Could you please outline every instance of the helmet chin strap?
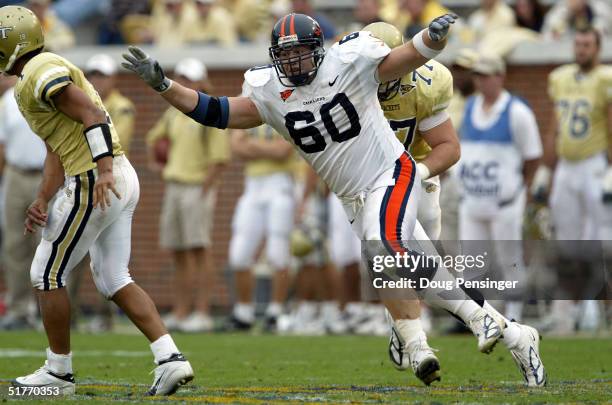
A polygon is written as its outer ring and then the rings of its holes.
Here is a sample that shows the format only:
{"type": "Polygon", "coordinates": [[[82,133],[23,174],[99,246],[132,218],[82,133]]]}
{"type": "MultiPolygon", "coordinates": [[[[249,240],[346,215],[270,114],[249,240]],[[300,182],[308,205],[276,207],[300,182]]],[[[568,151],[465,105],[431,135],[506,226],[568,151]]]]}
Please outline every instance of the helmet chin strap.
{"type": "Polygon", "coordinates": [[[17,44],[13,52],[9,58],[7,65],[5,67],[4,72],[6,72],[10,70],[13,66],[17,58],[18,53],[19,53],[22,48],[22,44],[17,44]]]}
{"type": "Polygon", "coordinates": [[[298,86],[307,84],[311,79],[312,73],[313,72],[292,76],[287,77],[289,81],[291,81],[294,85],[298,86]]]}

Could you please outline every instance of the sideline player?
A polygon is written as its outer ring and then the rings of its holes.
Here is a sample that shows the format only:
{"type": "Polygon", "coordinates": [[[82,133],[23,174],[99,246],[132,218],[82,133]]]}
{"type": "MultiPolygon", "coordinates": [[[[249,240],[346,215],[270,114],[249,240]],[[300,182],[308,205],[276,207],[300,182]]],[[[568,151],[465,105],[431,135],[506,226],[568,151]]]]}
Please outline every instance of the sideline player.
{"type": "MultiPolygon", "coordinates": [[[[457,134],[446,110],[453,95],[453,79],[449,70],[437,61],[432,60],[401,78],[379,84],[378,99],[392,129],[397,137],[416,162],[416,167],[422,181],[422,190],[418,204],[417,218],[430,240],[438,240],[441,232],[440,185],[439,175],[448,169],[459,160],[460,148],[457,134]]],[[[428,347],[424,330],[420,319],[421,311],[419,302],[414,300],[412,316],[407,322],[410,326],[411,335],[402,337],[393,326],[389,346],[389,354],[391,360],[398,369],[407,369],[410,365],[408,359],[417,356],[417,347],[428,347]],[[404,351],[409,355],[403,356],[404,351]]],[[[401,46],[405,42],[401,32],[391,24],[380,22],[367,25],[363,30],[371,32],[373,36],[384,41],[391,49],[401,46]]],[[[426,356],[435,358],[433,351],[427,350],[426,356]]]]}
{"type": "MultiPolygon", "coordinates": [[[[377,92],[379,83],[402,77],[438,55],[444,47],[449,29],[456,17],[447,14],[435,19],[409,42],[392,50],[368,32],[360,31],[348,35],[325,51],[320,25],[313,19],[302,14],[289,14],[278,21],[273,28],[270,54],[273,64],[253,68],[246,72],[242,97],[213,97],[176,84],[166,77],[158,63],[136,47],[130,47],[123,66],[135,72],[167,101],[200,123],[210,126],[240,128],[254,127],[266,122],[287,139],[293,142],[301,155],[341,200],[354,230],[362,240],[382,242],[381,254],[406,252],[401,242],[411,240],[426,248],[428,254],[435,254],[435,250],[415,218],[420,189],[420,178],[414,162],[390,128],[378,103],[377,92]]],[[[509,347],[525,379],[531,387],[544,385],[546,380],[544,368],[539,355],[539,337],[534,329],[507,320],[483,300],[476,302],[459,289],[443,292],[433,288],[420,292],[426,302],[449,311],[464,321],[477,337],[479,350],[487,354],[500,339],[509,347]]],[[[383,301],[393,318],[396,329],[403,335],[409,310],[406,300],[388,299],[383,301]]],[[[439,363],[428,359],[415,367],[419,378],[427,382],[439,369],[439,363]]],[[[438,267],[435,272],[422,271],[438,282],[453,279],[445,267],[438,267]]]]}
{"type": "MultiPolygon", "coordinates": [[[[601,34],[593,28],[577,31],[574,40],[574,63],[559,67],[549,74],[549,95],[555,106],[551,121],[550,130],[544,140],[544,164],[539,167],[534,178],[532,192],[535,196],[547,194],[553,167],[554,175],[549,203],[555,231],[555,238],[560,241],[593,240],[612,240],[612,208],[610,204],[612,193],[612,124],[612,67],[600,64],[601,34]]],[[[568,300],[554,300],[551,314],[555,331],[559,333],[571,333],[579,319],[580,329],[597,329],[599,321],[599,308],[596,300],[584,300],[580,309],[568,300]]],[[[563,260],[558,264],[565,267],[573,265],[581,268],[582,273],[595,266],[590,257],[585,257],[578,252],[580,244],[569,243],[562,248],[567,253],[572,252],[568,260],[563,260]]]]}
{"type": "Polygon", "coordinates": [[[232,233],[229,250],[229,264],[235,276],[237,301],[234,305],[230,321],[232,328],[240,330],[251,329],[255,320],[255,307],[253,301],[254,281],[252,270],[261,242],[265,239],[265,249],[266,261],[273,268],[272,285],[272,296],[265,313],[265,329],[272,331],[276,329],[277,319],[282,313],[288,290],[290,253],[289,243],[293,222],[295,204],[293,172],[295,164],[293,147],[268,125],[262,125],[252,129],[232,131],[231,146],[233,154],[245,161],[245,184],[244,191],[237,204],[232,223],[232,233]]]}
{"type": "Polygon", "coordinates": [[[151,395],[168,395],[193,378],[193,370],[178,349],[163,324],[152,300],[130,277],[128,266],[131,241],[131,220],[140,195],[137,174],[121,150],[117,134],[100,98],[81,70],[62,57],[43,51],[44,43],[42,28],[36,16],[25,7],[7,6],[0,9],[0,24],[3,33],[0,39],[0,68],[5,74],[20,76],[14,91],[18,106],[34,132],[46,142],[47,150],[43,178],[38,196],[28,209],[25,225],[26,232],[34,232],[37,226],[43,227],[42,239],[37,249],[30,271],[31,281],[37,291],[42,319],[49,343],[45,365],[33,373],[17,378],[12,384],[26,387],[39,386],[58,387],[62,394],[73,394],[75,390],[70,347],[70,305],[65,286],[67,276],[89,250],[92,261],[93,278],[97,288],[106,298],[111,299],[121,308],[150,341],[156,364],[154,384],[147,393],[151,395]],[[49,208],[48,203],[55,196],[55,203],[49,208]]]}

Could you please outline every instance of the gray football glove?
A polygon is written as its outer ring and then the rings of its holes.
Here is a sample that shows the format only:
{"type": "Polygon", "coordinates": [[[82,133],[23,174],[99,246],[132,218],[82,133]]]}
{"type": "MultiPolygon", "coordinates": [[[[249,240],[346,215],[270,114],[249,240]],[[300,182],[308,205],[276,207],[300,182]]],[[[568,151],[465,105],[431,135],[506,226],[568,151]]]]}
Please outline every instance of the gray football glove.
{"type": "Polygon", "coordinates": [[[128,62],[122,62],[121,65],[125,68],[134,72],[153,89],[160,93],[165,91],[171,86],[171,81],[165,76],[161,67],[157,61],[149,56],[139,48],[135,46],[129,46],[128,49],[131,54],[123,54],[123,58],[128,62]]]}
{"type": "Polygon", "coordinates": [[[448,34],[451,24],[454,24],[458,16],[454,14],[450,13],[438,17],[431,21],[428,27],[428,32],[429,36],[432,41],[437,42],[442,41],[448,34]]]}

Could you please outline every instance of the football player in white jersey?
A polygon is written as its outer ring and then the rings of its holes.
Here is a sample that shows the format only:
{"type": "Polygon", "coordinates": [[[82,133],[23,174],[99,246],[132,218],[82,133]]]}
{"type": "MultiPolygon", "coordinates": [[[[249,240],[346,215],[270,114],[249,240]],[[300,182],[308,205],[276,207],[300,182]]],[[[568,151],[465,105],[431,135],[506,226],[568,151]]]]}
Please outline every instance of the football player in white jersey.
{"type": "MultiPolygon", "coordinates": [[[[123,66],[137,74],[171,104],[203,125],[220,127],[247,128],[266,123],[295,145],[301,155],[341,200],[354,230],[362,240],[379,242],[387,250],[380,254],[408,253],[401,241],[418,241],[427,254],[436,255],[435,250],[416,219],[421,180],[415,164],[387,123],[377,97],[378,84],[402,77],[438,55],[444,47],[450,26],[456,17],[448,14],[435,19],[409,42],[392,50],[368,32],[355,32],[346,36],[325,52],[320,25],[313,19],[302,14],[289,14],[279,20],[273,28],[270,52],[273,65],[253,68],[246,72],[242,97],[213,97],[179,85],[166,78],[158,62],[136,47],[130,47],[123,66]]],[[[430,288],[420,292],[427,303],[447,310],[463,320],[477,337],[479,350],[488,354],[500,339],[508,346],[530,386],[545,385],[546,375],[539,354],[539,342],[527,335],[523,326],[506,319],[483,300],[478,303],[467,296],[463,290],[456,288],[450,290],[430,288]]],[[[416,375],[427,384],[438,378],[440,364],[429,356],[431,349],[424,344],[411,355],[416,375]]],[[[382,299],[394,320],[394,326],[403,337],[413,335],[404,321],[411,317],[405,299],[382,299]]],[[[453,278],[443,266],[425,274],[435,281],[453,283],[453,278]]]]}

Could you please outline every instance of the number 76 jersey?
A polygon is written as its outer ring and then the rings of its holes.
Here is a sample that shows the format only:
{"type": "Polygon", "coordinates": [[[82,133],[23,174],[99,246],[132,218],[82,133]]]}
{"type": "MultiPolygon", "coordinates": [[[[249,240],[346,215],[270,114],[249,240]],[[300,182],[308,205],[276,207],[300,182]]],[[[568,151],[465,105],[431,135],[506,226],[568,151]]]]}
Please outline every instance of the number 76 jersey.
{"type": "Polygon", "coordinates": [[[313,81],[308,85],[291,88],[283,86],[272,66],[255,67],[246,72],[243,87],[243,96],[249,97],[255,104],[263,121],[295,145],[299,152],[334,192],[341,197],[353,197],[360,193],[369,191],[384,172],[394,167],[396,161],[404,151],[403,145],[398,141],[385,118],[377,98],[378,81],[376,75],[378,65],[391,51],[383,42],[371,36],[369,32],[362,31],[349,34],[328,50],[313,81]]]}
{"type": "Polygon", "coordinates": [[[557,68],[549,74],[548,92],[554,104],[558,125],[557,150],[558,155],[565,159],[573,161],[582,160],[594,155],[607,149],[608,135],[610,130],[607,126],[607,109],[612,100],[612,66],[599,65],[586,74],[580,72],[578,65],[570,64],[557,68]]]}

